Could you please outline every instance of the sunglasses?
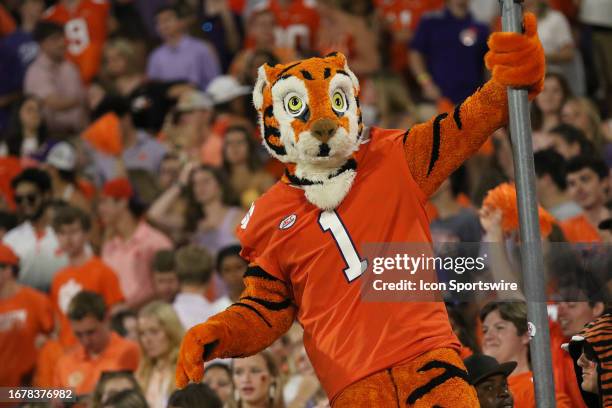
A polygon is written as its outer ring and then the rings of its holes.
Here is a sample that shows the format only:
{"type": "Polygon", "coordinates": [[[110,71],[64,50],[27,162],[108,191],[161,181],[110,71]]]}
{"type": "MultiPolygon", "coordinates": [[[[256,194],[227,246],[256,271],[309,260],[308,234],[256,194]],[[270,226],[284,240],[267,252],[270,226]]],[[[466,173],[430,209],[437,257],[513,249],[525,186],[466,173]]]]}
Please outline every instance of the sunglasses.
{"type": "Polygon", "coordinates": [[[39,197],[39,195],[35,193],[31,193],[29,194],[20,195],[16,195],[15,194],[14,199],[17,205],[22,205],[26,203],[27,201],[27,204],[32,205],[36,203],[39,197]]]}

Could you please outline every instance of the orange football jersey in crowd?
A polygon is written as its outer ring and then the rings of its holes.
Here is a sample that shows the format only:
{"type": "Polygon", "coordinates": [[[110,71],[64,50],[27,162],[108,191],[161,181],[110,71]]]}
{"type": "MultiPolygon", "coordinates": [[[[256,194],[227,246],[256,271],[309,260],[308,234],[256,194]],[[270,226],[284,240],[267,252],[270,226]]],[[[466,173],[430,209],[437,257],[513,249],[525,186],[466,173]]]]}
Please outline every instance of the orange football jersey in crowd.
{"type": "Polygon", "coordinates": [[[444,302],[367,302],[362,300],[361,292],[364,279],[359,279],[365,263],[361,253],[364,244],[388,242],[430,243],[429,224],[424,207],[426,198],[412,177],[405,157],[402,131],[371,128],[369,140],[356,152],[357,174],[351,189],[335,211],[322,211],[306,200],[302,189],[279,182],[255,202],[237,230],[243,248],[242,256],[288,284],[299,307],[297,317],[304,329],[304,346],[321,383],[331,400],[351,383],[383,369],[409,361],[432,349],[450,347],[459,351],[460,345],[451,328],[444,302]]]}
{"type": "Polygon", "coordinates": [[[566,220],[560,223],[560,226],[565,237],[568,242],[572,243],[601,242],[602,238],[595,227],[590,224],[584,214],[579,215],[566,220]]]}
{"type": "Polygon", "coordinates": [[[135,371],[138,367],[140,355],[138,344],[122,338],[117,334],[112,331],[109,344],[103,352],[97,356],[93,358],[87,355],[84,349],[80,344],[60,358],[57,364],[54,375],[55,377],[54,386],[61,388],[74,388],[77,395],[82,395],[87,394],[93,391],[103,371],[119,371],[126,370],[135,371]]]}
{"type": "Polygon", "coordinates": [[[97,256],[93,256],[87,262],[80,266],[69,266],[58,271],[54,277],[51,287],[50,293],[50,297],[54,307],[59,317],[59,337],[60,343],[64,346],[71,346],[76,344],[77,340],[72,331],[69,320],[66,315],[69,304],[71,300],[79,291],[86,290],[100,294],[104,299],[106,307],[110,309],[115,305],[123,301],[124,299],[119,283],[118,279],[114,271],[97,256]]]}
{"type": "Polygon", "coordinates": [[[68,10],[61,2],[47,10],[44,16],[46,20],[55,22],[64,26],[67,43],[67,57],[78,66],[84,83],[89,83],[95,76],[100,68],[103,49],[107,36],[107,22],[110,10],[110,3],[106,0],[81,0],[74,10],[68,10]]]}
{"type": "MultiPolygon", "coordinates": [[[[514,406],[518,408],[536,408],[535,395],[535,391],[532,374],[531,370],[523,373],[508,376],[508,385],[514,400],[514,406]]],[[[563,392],[557,389],[555,393],[557,408],[574,408],[569,399],[563,392]]]]}
{"type": "Polygon", "coordinates": [[[277,26],[275,35],[276,37],[276,47],[283,48],[288,48],[300,51],[311,50],[316,43],[316,36],[319,25],[319,15],[316,9],[308,5],[306,0],[285,0],[288,4],[284,7],[279,0],[270,0],[268,7],[276,17],[277,26]]]}
{"type": "Polygon", "coordinates": [[[45,294],[27,286],[21,286],[15,295],[7,299],[0,299],[0,386],[11,387],[21,385],[23,377],[29,376],[34,368],[38,353],[36,342],[37,336],[48,334],[53,330],[54,324],[52,306],[45,294]]]}

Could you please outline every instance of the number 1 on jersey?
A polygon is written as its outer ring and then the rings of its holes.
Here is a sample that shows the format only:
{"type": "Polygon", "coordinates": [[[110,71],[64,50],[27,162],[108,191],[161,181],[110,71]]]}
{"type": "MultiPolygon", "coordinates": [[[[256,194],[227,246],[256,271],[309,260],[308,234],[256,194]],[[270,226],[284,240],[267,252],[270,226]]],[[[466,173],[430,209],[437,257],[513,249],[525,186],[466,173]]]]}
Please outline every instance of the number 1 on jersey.
{"type": "Polygon", "coordinates": [[[330,231],[347,266],[343,271],[348,281],[351,282],[359,277],[367,268],[367,260],[362,260],[357,252],[351,239],[346,229],[335,211],[321,211],[318,221],[323,231],[330,231]]]}

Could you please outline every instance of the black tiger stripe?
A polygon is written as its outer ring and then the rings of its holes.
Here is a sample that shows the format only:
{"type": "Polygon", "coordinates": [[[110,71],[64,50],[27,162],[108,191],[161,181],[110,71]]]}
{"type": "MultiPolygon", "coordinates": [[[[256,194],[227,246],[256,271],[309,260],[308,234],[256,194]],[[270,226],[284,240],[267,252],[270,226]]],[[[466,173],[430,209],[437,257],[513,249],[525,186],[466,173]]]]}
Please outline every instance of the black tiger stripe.
{"type": "Polygon", "coordinates": [[[460,110],[462,106],[463,101],[462,100],[455,108],[453,114],[453,118],[458,129],[461,130],[462,130],[462,124],[460,114],[460,110]]]}
{"type": "Polygon", "coordinates": [[[254,312],[257,316],[261,318],[267,326],[271,328],[272,326],[264,316],[254,307],[250,305],[240,302],[238,302],[233,304],[229,307],[237,306],[238,307],[243,307],[248,309],[254,312]]]}
{"type": "Polygon", "coordinates": [[[264,116],[267,117],[274,117],[274,112],[273,105],[269,105],[264,111],[264,116]]]}
{"type": "Polygon", "coordinates": [[[327,66],[324,70],[324,79],[326,79],[330,77],[331,73],[331,69],[328,67],[327,66]]]}
{"type": "Polygon", "coordinates": [[[300,62],[297,62],[291,65],[290,65],[281,71],[277,76],[277,78],[279,78],[288,71],[297,66],[301,64],[301,60],[300,62]]]}
{"type": "Polygon", "coordinates": [[[596,342],[589,342],[589,344],[597,351],[600,351],[596,349],[608,349],[612,347],[612,337],[608,339],[603,340],[596,342]]]}
{"type": "Polygon", "coordinates": [[[435,164],[439,158],[440,142],[440,122],[448,116],[447,112],[438,115],[435,119],[433,123],[433,134],[432,149],[431,156],[427,176],[429,176],[435,164]]]}
{"type": "Polygon", "coordinates": [[[286,150],[284,146],[279,146],[272,143],[268,140],[271,136],[275,136],[280,138],[280,132],[277,128],[268,125],[264,125],[264,139],[266,142],[267,146],[277,154],[280,155],[286,155],[286,150]]]}
{"type": "Polygon", "coordinates": [[[301,72],[304,78],[304,79],[308,80],[312,80],[314,79],[310,72],[309,72],[306,70],[302,70],[299,72],[301,72]]]}
{"type": "Polygon", "coordinates": [[[418,370],[420,372],[428,371],[434,369],[441,368],[445,370],[443,373],[436,377],[432,378],[429,382],[413,391],[406,400],[406,404],[412,405],[421,398],[432,391],[436,387],[453,378],[459,378],[463,380],[467,383],[468,381],[468,372],[452,364],[437,360],[429,362],[418,370]]]}
{"type": "Polygon", "coordinates": [[[269,274],[259,266],[252,266],[254,267],[249,267],[243,276],[244,278],[251,277],[260,278],[265,280],[274,281],[280,281],[277,278],[269,274]]]}
{"type": "Polygon", "coordinates": [[[336,73],[339,74],[345,75],[349,77],[350,77],[348,73],[346,71],[342,70],[337,70],[336,73]]]}
{"type": "Polygon", "coordinates": [[[327,54],[327,56],[326,54],[324,58],[333,57],[338,55],[338,52],[334,51],[330,53],[327,54]]]}
{"type": "Polygon", "coordinates": [[[250,296],[246,296],[239,299],[242,300],[249,300],[267,308],[268,309],[274,311],[278,311],[286,309],[292,305],[291,299],[286,299],[280,302],[269,301],[267,300],[250,296]]]}
{"type": "Polygon", "coordinates": [[[410,130],[412,129],[408,129],[404,134],[402,140],[404,141],[402,142],[405,146],[410,130]]]}
{"type": "MultiPolygon", "coordinates": [[[[314,181],[298,177],[293,174],[289,173],[290,172],[285,168],[285,176],[287,177],[291,184],[300,186],[319,185],[324,183],[321,181],[314,181]]],[[[328,175],[328,179],[335,177],[344,172],[348,170],[355,170],[357,167],[357,163],[355,159],[351,158],[339,169],[334,173],[329,176],[328,175]]]]}

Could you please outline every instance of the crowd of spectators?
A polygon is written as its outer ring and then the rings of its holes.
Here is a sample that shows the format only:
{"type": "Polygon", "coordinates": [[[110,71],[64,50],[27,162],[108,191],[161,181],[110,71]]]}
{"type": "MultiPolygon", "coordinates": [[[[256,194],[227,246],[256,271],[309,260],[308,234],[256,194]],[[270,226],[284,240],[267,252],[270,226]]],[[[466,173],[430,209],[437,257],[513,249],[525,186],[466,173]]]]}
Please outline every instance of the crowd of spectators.
{"type": "MultiPolygon", "coordinates": [[[[460,103],[488,79],[483,60],[490,32],[501,30],[498,1],[486,0],[0,0],[0,358],[0,385],[73,388],[80,407],[221,407],[322,408],[330,405],[306,356],[298,323],[267,350],[248,358],[214,361],[206,366],[204,382],[175,390],[174,373],[180,342],[185,331],[236,302],[244,288],[242,276],[247,268],[234,232],[253,201],[278,180],[284,168],[261,147],[256,115],[250,96],[260,66],[342,51],[361,83],[361,108],[366,125],[406,129],[460,103]]],[[[610,330],[608,290],[612,290],[612,175],[612,2],[601,0],[525,0],[524,8],[536,14],[548,69],[543,90],[530,105],[537,190],[547,271],[552,354],[557,403],[564,407],[598,406],[608,395],[598,380],[608,358],[592,331],[582,332],[587,323],[610,330]],[[570,244],[590,243],[576,251],[570,244]]],[[[493,278],[507,277],[517,264],[518,224],[513,179],[512,140],[507,128],[496,131],[479,152],[440,186],[427,205],[434,242],[499,244],[488,267],[493,278]]],[[[525,299],[476,299],[469,302],[447,301],[469,374],[483,407],[535,407],[525,299]]]]}

